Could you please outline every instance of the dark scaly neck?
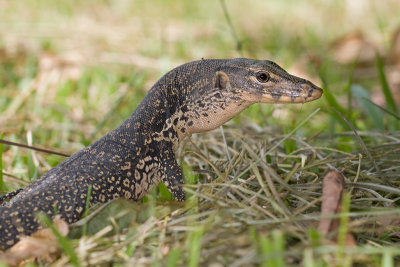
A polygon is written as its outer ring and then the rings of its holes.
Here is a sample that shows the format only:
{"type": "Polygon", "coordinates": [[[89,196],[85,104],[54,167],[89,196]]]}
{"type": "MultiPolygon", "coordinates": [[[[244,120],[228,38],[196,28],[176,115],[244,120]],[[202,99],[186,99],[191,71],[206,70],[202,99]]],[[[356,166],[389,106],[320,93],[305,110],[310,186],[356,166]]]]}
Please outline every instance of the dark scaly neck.
{"type": "MultiPolygon", "coordinates": [[[[201,60],[186,64],[172,70],[162,77],[150,90],[131,116],[119,127],[107,135],[107,137],[133,148],[143,145],[149,137],[162,131],[165,127],[166,123],[182,106],[191,96],[192,90],[206,90],[210,85],[216,68],[223,63],[223,60],[201,60]]],[[[177,141],[175,137],[173,142],[178,142],[181,137],[177,141]]],[[[178,136],[177,134],[172,132],[171,134],[178,136]]]]}

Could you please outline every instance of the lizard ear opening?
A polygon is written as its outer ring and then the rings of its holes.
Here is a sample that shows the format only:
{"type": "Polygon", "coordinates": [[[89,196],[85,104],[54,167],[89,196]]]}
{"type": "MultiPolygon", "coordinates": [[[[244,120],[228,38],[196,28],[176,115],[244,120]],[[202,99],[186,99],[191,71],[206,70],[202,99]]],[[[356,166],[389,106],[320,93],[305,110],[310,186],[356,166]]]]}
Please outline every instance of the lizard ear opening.
{"type": "Polygon", "coordinates": [[[216,74],[214,88],[225,89],[228,87],[229,87],[229,79],[226,73],[222,71],[218,71],[216,74]]]}

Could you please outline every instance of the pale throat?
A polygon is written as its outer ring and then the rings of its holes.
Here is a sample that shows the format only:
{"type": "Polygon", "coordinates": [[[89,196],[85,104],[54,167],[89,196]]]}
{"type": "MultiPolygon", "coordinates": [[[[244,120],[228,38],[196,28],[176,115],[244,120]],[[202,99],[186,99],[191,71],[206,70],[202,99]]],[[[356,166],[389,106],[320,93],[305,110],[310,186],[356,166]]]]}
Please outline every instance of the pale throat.
{"type": "MultiPolygon", "coordinates": [[[[206,111],[200,112],[196,110],[190,110],[186,112],[187,120],[180,120],[175,128],[178,134],[179,141],[183,140],[186,136],[190,136],[194,133],[199,133],[215,129],[222,125],[234,117],[252,104],[252,102],[242,100],[240,101],[233,101],[224,105],[216,105],[206,111]]],[[[179,117],[182,115],[178,114],[175,116],[179,117]]]]}
{"type": "Polygon", "coordinates": [[[186,107],[185,112],[178,108],[176,112],[169,118],[165,122],[163,129],[152,137],[154,141],[165,141],[171,143],[174,151],[178,148],[180,141],[194,133],[200,133],[215,129],[227,122],[255,102],[254,99],[249,99],[249,97],[241,93],[233,95],[228,94],[221,98],[216,99],[212,98],[201,102],[187,103],[185,105],[186,107]]]}

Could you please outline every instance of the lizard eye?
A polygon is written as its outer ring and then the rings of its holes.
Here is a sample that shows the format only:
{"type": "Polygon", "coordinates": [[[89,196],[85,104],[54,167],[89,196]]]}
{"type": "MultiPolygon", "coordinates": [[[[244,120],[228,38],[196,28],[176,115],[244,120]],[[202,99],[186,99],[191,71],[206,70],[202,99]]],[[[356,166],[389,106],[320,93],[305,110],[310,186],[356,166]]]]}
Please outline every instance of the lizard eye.
{"type": "Polygon", "coordinates": [[[268,82],[270,78],[270,75],[266,72],[261,71],[256,73],[256,78],[259,82],[264,83],[268,82]]]}

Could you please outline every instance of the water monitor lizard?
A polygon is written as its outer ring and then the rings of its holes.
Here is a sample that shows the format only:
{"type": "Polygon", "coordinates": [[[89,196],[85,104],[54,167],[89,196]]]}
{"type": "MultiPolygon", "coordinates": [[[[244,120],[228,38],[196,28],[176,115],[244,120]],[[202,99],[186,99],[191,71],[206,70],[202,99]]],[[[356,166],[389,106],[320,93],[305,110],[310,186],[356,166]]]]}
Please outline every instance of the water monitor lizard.
{"type": "Polygon", "coordinates": [[[183,179],[181,170],[177,163],[174,153],[180,140],[194,133],[203,132],[216,128],[232,118],[253,103],[302,103],[318,99],[322,94],[322,90],[310,82],[289,74],[272,61],[239,58],[237,59],[215,59],[194,61],[180,66],[167,73],[153,86],[130,117],[120,126],[89,146],[74,154],[19,192],[8,202],[2,203],[0,207],[0,248],[4,249],[11,246],[23,235],[29,235],[37,230],[40,226],[34,214],[41,211],[52,217],[55,210],[69,223],[77,221],[84,212],[88,190],[91,186],[90,204],[108,201],[112,199],[123,197],[134,200],[139,200],[146,194],[152,185],[162,182],[166,185],[175,199],[181,201],[186,198],[181,186],[183,179]]]}

